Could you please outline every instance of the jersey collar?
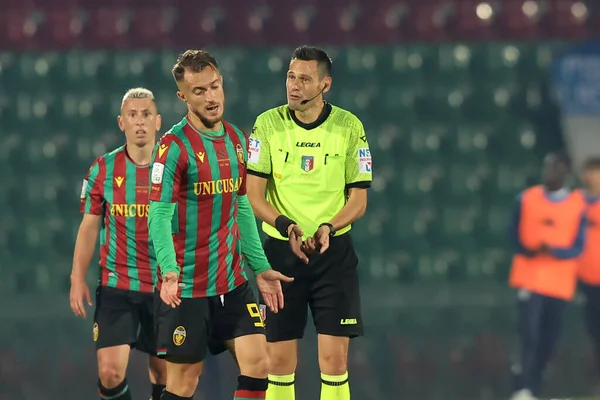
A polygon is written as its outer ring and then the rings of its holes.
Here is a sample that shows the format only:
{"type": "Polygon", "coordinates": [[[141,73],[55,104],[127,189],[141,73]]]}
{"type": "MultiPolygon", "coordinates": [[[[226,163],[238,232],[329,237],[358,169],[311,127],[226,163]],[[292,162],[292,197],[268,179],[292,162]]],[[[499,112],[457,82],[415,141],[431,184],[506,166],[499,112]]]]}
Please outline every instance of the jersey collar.
{"type": "Polygon", "coordinates": [[[332,110],[332,105],[325,101],[325,104],[321,113],[317,119],[314,122],[306,124],[297,119],[294,111],[288,108],[291,117],[295,124],[304,129],[309,130],[313,129],[318,127],[325,122],[325,121],[329,116],[332,110]]]}

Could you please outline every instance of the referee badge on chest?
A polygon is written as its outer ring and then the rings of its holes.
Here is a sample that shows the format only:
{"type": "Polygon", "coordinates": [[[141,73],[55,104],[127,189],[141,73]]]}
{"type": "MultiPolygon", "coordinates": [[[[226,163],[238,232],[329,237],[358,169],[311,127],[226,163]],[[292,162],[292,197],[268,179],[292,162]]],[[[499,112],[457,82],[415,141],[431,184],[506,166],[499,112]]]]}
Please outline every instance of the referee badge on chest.
{"type": "Polygon", "coordinates": [[[302,156],[301,161],[301,168],[306,172],[307,172],[311,171],[314,167],[314,156],[302,156]]]}

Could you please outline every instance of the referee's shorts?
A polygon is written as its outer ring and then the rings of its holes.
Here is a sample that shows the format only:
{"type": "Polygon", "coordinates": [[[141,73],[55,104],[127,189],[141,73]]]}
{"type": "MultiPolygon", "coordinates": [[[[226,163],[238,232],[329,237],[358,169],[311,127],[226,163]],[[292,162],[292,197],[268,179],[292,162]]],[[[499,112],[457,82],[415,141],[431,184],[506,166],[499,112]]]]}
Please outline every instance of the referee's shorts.
{"type": "Polygon", "coordinates": [[[350,234],[346,233],[330,239],[330,247],[322,254],[315,253],[309,257],[309,263],[305,264],[291,251],[289,242],[268,237],[264,245],[265,253],[273,269],[296,279],[290,283],[282,283],[286,306],[275,315],[267,307],[265,322],[268,342],[276,342],[302,338],[307,323],[308,307],[310,307],[317,333],[335,336],[354,338],[363,334],[358,276],[357,268],[358,262],[350,234]]]}

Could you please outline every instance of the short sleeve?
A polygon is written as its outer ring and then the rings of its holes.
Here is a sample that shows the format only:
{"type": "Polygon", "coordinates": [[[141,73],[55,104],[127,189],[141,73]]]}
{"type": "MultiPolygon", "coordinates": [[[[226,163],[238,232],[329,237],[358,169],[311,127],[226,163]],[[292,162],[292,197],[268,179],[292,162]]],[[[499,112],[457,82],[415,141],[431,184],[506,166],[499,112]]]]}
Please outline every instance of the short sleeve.
{"type": "Polygon", "coordinates": [[[347,187],[351,187],[366,188],[370,187],[372,179],[372,158],[364,127],[357,118],[351,128],[346,157],[346,169],[345,178],[347,187]]]}
{"type": "Polygon", "coordinates": [[[165,134],[155,147],[153,154],[153,161],[151,173],[150,201],[173,203],[177,202],[180,191],[180,185],[183,174],[187,173],[185,153],[182,151],[182,147],[173,134],[165,134]]]}
{"type": "Polygon", "coordinates": [[[249,139],[248,148],[248,156],[247,169],[250,174],[266,177],[270,176],[272,171],[270,151],[268,139],[271,132],[268,127],[264,122],[264,118],[258,116],[249,139]]]}
{"type": "Polygon", "coordinates": [[[80,198],[80,212],[86,214],[101,215],[103,211],[104,201],[103,192],[104,182],[106,174],[106,169],[105,162],[103,157],[98,157],[94,162],[83,180],[80,198]]]}

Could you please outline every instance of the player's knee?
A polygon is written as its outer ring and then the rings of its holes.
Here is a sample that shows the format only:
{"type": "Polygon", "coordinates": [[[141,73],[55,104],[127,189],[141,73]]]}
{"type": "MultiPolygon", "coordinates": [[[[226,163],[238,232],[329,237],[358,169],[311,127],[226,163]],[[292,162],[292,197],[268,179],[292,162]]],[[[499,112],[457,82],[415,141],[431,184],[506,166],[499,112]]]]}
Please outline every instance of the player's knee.
{"type": "Polygon", "coordinates": [[[250,357],[245,357],[244,360],[240,360],[240,369],[243,375],[246,375],[255,378],[266,378],[269,372],[269,367],[267,355],[262,353],[258,352],[250,357]]]}
{"type": "Polygon", "coordinates": [[[269,369],[269,373],[276,375],[288,375],[294,373],[296,368],[296,359],[293,354],[289,353],[277,352],[269,352],[268,365],[269,369]]]}
{"type": "Polygon", "coordinates": [[[163,385],[166,384],[167,375],[166,372],[166,365],[163,364],[165,363],[157,364],[159,363],[154,363],[149,365],[149,372],[151,376],[154,383],[163,385]]]}
{"type": "Polygon", "coordinates": [[[111,388],[115,387],[121,383],[125,378],[125,372],[121,369],[117,367],[114,363],[102,363],[99,367],[99,377],[101,382],[103,386],[107,388],[111,388]]]}
{"type": "Polygon", "coordinates": [[[347,370],[347,356],[345,353],[327,352],[324,354],[319,354],[319,361],[321,372],[328,375],[335,375],[333,376],[343,375],[347,370]]]}

